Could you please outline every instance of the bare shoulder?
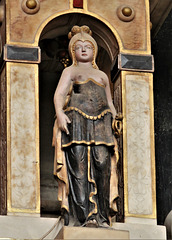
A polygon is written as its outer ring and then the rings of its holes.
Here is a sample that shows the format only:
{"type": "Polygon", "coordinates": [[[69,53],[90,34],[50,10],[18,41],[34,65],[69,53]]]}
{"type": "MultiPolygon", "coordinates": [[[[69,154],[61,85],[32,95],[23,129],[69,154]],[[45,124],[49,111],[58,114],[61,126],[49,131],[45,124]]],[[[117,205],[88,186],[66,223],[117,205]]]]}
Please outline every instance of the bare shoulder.
{"type": "Polygon", "coordinates": [[[76,70],[76,68],[72,65],[70,66],[65,68],[62,73],[63,75],[68,77],[69,78],[73,79],[73,75],[75,74],[76,70]]]}
{"type": "Polygon", "coordinates": [[[100,77],[105,85],[106,86],[109,82],[109,81],[108,77],[106,73],[100,70],[98,70],[99,72],[100,77]]]}
{"type": "Polygon", "coordinates": [[[72,71],[72,66],[68,66],[70,67],[66,67],[63,71],[62,74],[70,74],[72,71]]]}

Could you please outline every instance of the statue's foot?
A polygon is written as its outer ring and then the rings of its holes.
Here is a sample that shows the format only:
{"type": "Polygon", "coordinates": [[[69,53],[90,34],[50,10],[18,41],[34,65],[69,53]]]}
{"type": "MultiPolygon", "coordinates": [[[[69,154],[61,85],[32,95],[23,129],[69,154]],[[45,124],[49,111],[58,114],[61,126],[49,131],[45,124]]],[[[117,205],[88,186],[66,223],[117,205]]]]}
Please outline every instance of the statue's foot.
{"type": "Polygon", "coordinates": [[[96,228],[98,227],[98,224],[96,220],[94,219],[90,219],[92,220],[88,220],[85,224],[85,227],[96,228]]]}

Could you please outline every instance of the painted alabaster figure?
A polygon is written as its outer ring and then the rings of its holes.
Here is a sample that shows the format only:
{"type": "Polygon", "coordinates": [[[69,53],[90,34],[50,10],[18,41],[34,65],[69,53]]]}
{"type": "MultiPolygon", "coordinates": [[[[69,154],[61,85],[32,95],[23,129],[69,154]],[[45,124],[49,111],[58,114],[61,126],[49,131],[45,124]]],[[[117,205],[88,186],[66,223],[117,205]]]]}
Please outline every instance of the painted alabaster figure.
{"type": "Polygon", "coordinates": [[[117,184],[116,165],[118,158],[117,144],[112,127],[112,124],[116,116],[116,111],[112,102],[109,81],[107,75],[98,69],[95,61],[97,53],[97,43],[91,36],[91,32],[88,26],[84,26],[80,27],[74,26],[69,34],[70,41],[69,44],[69,51],[73,61],[73,64],[65,69],[62,74],[54,96],[54,101],[56,113],[56,119],[54,127],[53,144],[55,147],[55,158],[54,173],[57,177],[58,181],[58,198],[61,203],[62,211],[65,217],[65,225],[69,224],[69,215],[73,215],[75,221],[75,225],[90,226],[109,226],[111,218],[117,212],[116,203],[116,199],[118,196],[117,184]]]}

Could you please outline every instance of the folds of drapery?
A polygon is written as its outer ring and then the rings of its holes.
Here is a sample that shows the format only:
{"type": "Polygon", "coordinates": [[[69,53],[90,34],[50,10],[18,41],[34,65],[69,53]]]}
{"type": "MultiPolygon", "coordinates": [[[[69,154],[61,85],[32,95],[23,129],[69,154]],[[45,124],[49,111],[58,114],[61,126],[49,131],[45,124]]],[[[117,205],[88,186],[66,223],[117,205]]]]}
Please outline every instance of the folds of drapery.
{"type": "MultiPolygon", "coordinates": [[[[66,163],[65,154],[62,148],[61,143],[61,131],[58,127],[57,122],[57,120],[55,120],[53,131],[53,140],[51,145],[55,147],[54,162],[54,175],[57,176],[58,186],[58,200],[59,200],[61,204],[61,208],[63,208],[69,211],[68,195],[69,193],[69,185],[67,171],[67,167],[66,163]]],[[[110,203],[110,207],[113,212],[117,212],[117,207],[116,200],[118,197],[118,184],[117,167],[117,163],[119,159],[118,148],[117,141],[114,136],[114,155],[112,155],[111,160],[111,166],[110,187],[110,200],[109,198],[110,203]]]]}
{"type": "Polygon", "coordinates": [[[58,127],[57,123],[57,119],[56,118],[54,125],[53,131],[53,135],[52,146],[56,147],[55,148],[54,159],[54,175],[57,176],[58,186],[58,200],[59,200],[61,204],[61,208],[63,208],[67,210],[69,213],[68,193],[69,195],[69,185],[67,173],[67,168],[66,164],[65,155],[64,151],[62,150],[61,143],[61,131],[58,127]]]}

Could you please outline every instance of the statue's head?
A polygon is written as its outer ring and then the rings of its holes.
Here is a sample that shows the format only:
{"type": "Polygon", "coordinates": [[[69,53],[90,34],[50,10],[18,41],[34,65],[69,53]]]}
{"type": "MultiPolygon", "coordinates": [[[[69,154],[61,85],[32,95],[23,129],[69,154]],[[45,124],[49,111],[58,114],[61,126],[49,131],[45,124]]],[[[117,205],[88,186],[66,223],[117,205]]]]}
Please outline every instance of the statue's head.
{"type": "Polygon", "coordinates": [[[75,49],[76,43],[80,41],[83,42],[89,42],[89,43],[92,47],[93,51],[93,55],[92,64],[93,68],[98,69],[98,67],[95,62],[98,50],[97,44],[96,42],[91,35],[93,34],[88,26],[84,26],[78,27],[80,26],[74,26],[71,30],[71,32],[69,32],[68,37],[70,39],[69,46],[69,52],[73,62],[73,65],[77,66],[77,61],[75,53],[75,49]]]}

